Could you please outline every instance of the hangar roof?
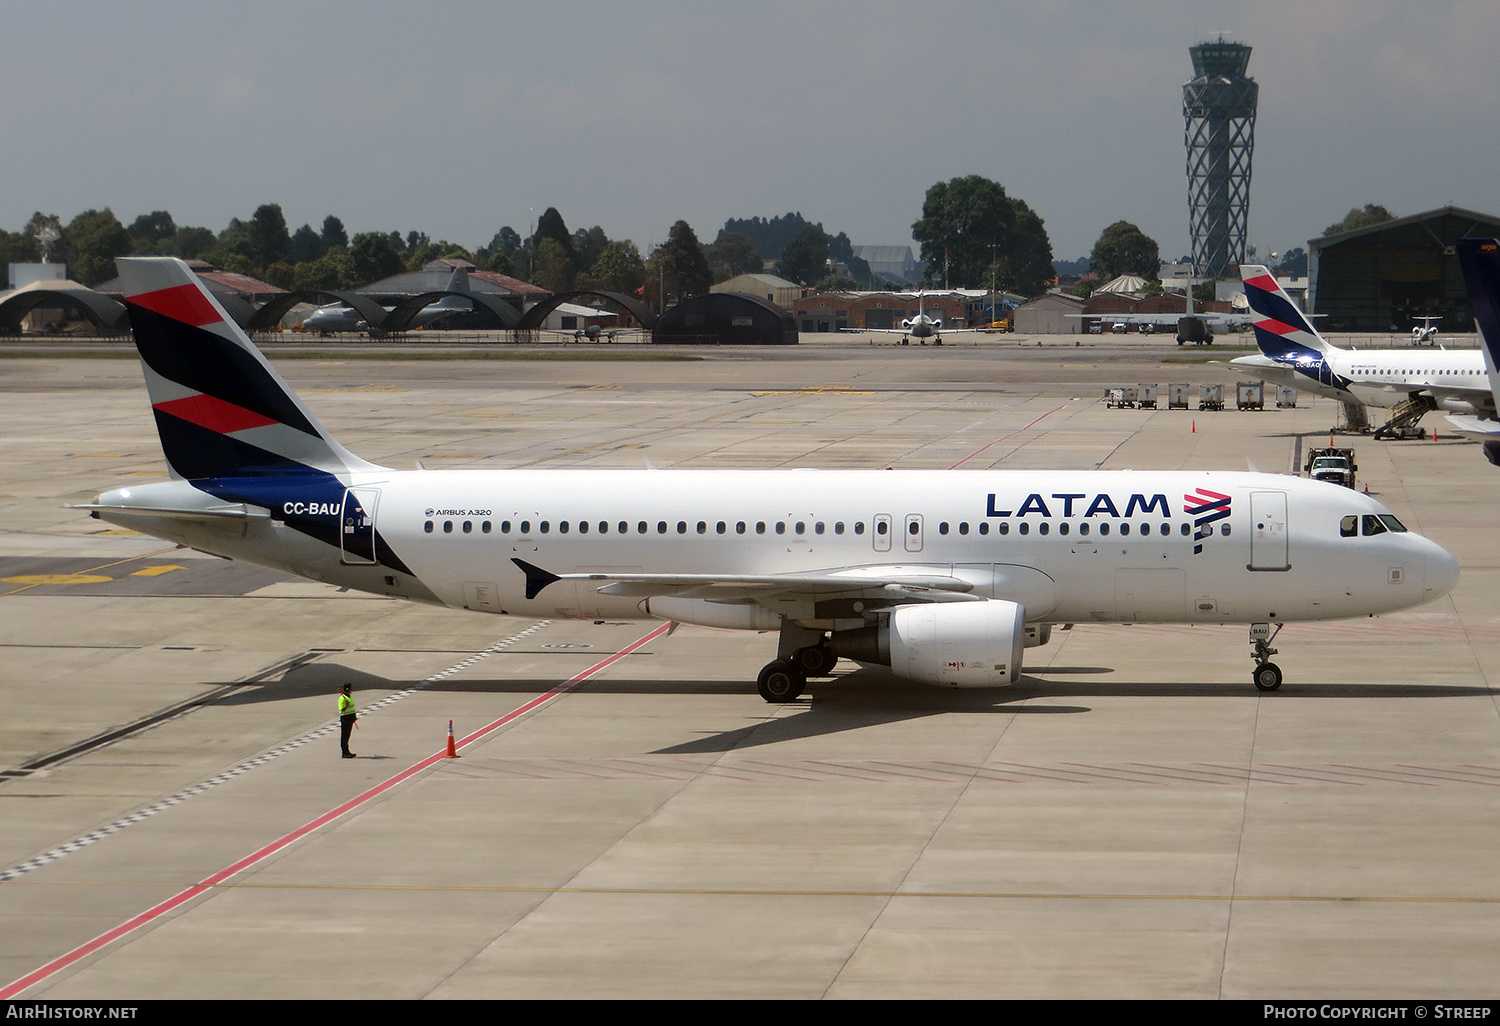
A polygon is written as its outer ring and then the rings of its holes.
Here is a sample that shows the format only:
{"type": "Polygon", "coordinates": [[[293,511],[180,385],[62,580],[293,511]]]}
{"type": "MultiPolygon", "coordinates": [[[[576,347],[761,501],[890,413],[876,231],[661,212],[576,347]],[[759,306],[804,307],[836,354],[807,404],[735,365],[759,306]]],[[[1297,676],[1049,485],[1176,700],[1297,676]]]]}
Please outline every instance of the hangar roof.
{"type": "Polygon", "coordinates": [[[1324,250],[1350,243],[1370,242],[1373,236],[1393,236],[1403,243],[1449,247],[1458,239],[1478,232],[1485,235],[1500,234],[1500,217],[1450,205],[1432,210],[1395,219],[1352,231],[1323,236],[1308,241],[1312,248],[1324,250]]]}
{"type": "Polygon", "coordinates": [[[373,294],[405,294],[414,295],[446,289],[454,271],[458,270],[468,273],[470,291],[507,295],[548,295],[548,290],[513,277],[496,272],[480,270],[473,264],[462,259],[447,258],[431,261],[417,271],[401,273],[364,286],[357,291],[373,294]]]}

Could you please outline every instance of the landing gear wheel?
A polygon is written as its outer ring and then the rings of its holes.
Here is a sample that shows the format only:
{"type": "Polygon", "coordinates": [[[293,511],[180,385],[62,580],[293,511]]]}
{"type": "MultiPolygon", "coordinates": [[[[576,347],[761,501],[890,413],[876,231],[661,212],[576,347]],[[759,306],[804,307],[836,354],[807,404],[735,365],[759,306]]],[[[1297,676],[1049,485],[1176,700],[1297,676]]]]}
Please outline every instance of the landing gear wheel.
{"type": "Polygon", "coordinates": [[[1254,671],[1252,679],[1256,688],[1263,692],[1274,692],[1282,686],[1282,672],[1276,664],[1269,662],[1264,662],[1257,665],[1254,671]]]}
{"type": "Polygon", "coordinates": [[[792,657],[792,661],[808,678],[829,676],[838,659],[826,645],[814,645],[798,649],[792,657]]]}
{"type": "Polygon", "coordinates": [[[778,704],[794,701],[801,695],[805,686],[805,677],[800,669],[791,661],[777,660],[766,665],[758,675],[757,688],[762,698],[771,703],[778,704]]]}

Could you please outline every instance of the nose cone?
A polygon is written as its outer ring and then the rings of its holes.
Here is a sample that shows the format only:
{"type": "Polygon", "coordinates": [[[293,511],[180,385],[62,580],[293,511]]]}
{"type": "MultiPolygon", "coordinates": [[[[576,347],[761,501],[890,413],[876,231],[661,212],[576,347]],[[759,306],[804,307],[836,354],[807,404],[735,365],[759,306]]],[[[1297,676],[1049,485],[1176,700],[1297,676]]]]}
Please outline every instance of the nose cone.
{"type": "Polygon", "coordinates": [[[1448,552],[1435,543],[1428,541],[1430,549],[1424,560],[1424,591],[1426,600],[1436,599],[1450,592],[1459,580],[1460,572],[1457,562],[1448,552]]]}

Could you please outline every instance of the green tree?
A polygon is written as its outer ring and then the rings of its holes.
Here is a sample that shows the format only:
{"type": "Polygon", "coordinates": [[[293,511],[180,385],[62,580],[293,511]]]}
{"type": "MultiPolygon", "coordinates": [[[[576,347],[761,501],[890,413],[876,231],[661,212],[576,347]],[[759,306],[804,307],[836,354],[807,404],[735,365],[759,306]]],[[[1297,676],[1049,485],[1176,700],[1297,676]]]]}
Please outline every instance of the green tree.
{"type": "Polygon", "coordinates": [[[23,233],[0,230],[0,267],[13,263],[27,263],[36,262],[38,258],[36,241],[23,233]]]}
{"type": "Polygon", "coordinates": [[[1342,221],[1329,226],[1324,231],[1324,236],[1350,232],[1396,219],[1394,215],[1384,206],[1376,204],[1367,204],[1362,208],[1351,208],[1342,221]]]}
{"type": "Polygon", "coordinates": [[[1021,199],[1011,199],[1016,221],[1016,229],[1010,247],[1004,252],[997,250],[995,282],[1000,289],[1028,296],[1041,295],[1056,277],[1049,239],[1042,219],[1021,199]]]}
{"type": "Polygon", "coordinates": [[[1016,232],[1016,214],[1013,204],[1001,184],[979,176],[968,176],[934,184],[927,192],[922,209],[922,218],[912,225],[913,237],[918,241],[927,279],[964,286],[983,287],[991,263],[1010,254],[1016,232]]]}
{"type": "Polygon", "coordinates": [[[355,288],[359,283],[355,275],[353,260],[347,248],[336,248],[330,250],[315,261],[296,264],[292,289],[299,291],[330,292],[355,288]]]}
{"type": "Polygon", "coordinates": [[[101,210],[88,210],[76,216],[64,230],[72,277],[84,285],[93,286],[116,276],[115,258],[129,254],[133,248],[130,234],[108,207],[101,210]]]}
{"type": "Polygon", "coordinates": [[[727,231],[721,233],[716,241],[705,250],[715,283],[747,273],[758,273],[764,270],[764,262],[750,238],[742,233],[727,231]]]}
{"type": "Polygon", "coordinates": [[[610,241],[601,227],[597,225],[588,229],[580,229],[574,232],[572,237],[573,249],[577,267],[581,270],[587,270],[593,267],[610,241]]]}
{"type": "Polygon", "coordinates": [[[256,256],[247,223],[237,218],[232,218],[229,224],[217,237],[212,247],[203,256],[205,260],[223,269],[252,275],[258,273],[262,268],[256,265],[256,256]]]}
{"type": "Polygon", "coordinates": [[[658,297],[673,296],[684,299],[706,293],[712,283],[712,275],[703,249],[691,227],[685,220],[678,220],[670,229],[667,241],[652,254],[651,262],[653,275],[659,286],[658,297]]]}
{"type": "Polygon", "coordinates": [[[515,274],[518,258],[524,244],[518,233],[509,226],[503,226],[493,237],[488,245],[479,249],[474,256],[476,265],[498,273],[515,274]]]}
{"type": "Polygon", "coordinates": [[[290,250],[290,234],[280,204],[264,204],[257,208],[247,226],[251,257],[260,269],[287,258],[290,250]]]}
{"type": "Polygon", "coordinates": [[[180,227],[175,234],[168,253],[163,254],[180,257],[185,260],[198,259],[211,250],[217,240],[211,230],[203,227],[180,227]]]}
{"type": "Polygon", "coordinates": [[[290,237],[289,260],[294,264],[308,263],[316,260],[326,252],[326,247],[319,233],[311,228],[310,224],[304,224],[290,237]]]}
{"type": "Polygon", "coordinates": [[[178,229],[169,211],[155,211],[149,214],[138,216],[127,230],[132,240],[133,252],[142,255],[168,255],[177,233],[178,229]]]}
{"type": "Polygon", "coordinates": [[[328,215],[322,224],[321,237],[326,250],[347,247],[350,241],[343,223],[337,216],[328,215]]]}
{"type": "Polygon", "coordinates": [[[355,235],[348,246],[355,281],[359,283],[356,288],[400,273],[404,267],[403,255],[398,251],[389,234],[378,232],[368,232],[355,235]]]}
{"type": "Polygon", "coordinates": [[[646,276],[645,264],[635,244],[631,240],[611,241],[590,270],[590,276],[597,288],[627,294],[633,294],[642,287],[646,276]]]}
{"type": "Polygon", "coordinates": [[[553,207],[548,207],[538,220],[536,230],[529,242],[537,267],[540,268],[540,242],[545,239],[550,239],[558,243],[572,268],[569,280],[581,268],[573,244],[573,238],[559,212],[553,207]]]}
{"type": "Polygon", "coordinates": [[[1283,275],[1295,277],[1304,277],[1308,275],[1309,257],[1306,251],[1301,247],[1296,247],[1283,254],[1280,261],[1274,269],[1283,275]]]}
{"type": "Polygon", "coordinates": [[[539,239],[536,250],[535,269],[532,282],[551,292],[562,292],[571,290],[578,272],[569,254],[560,242],[555,239],[543,237],[539,239]]]}
{"type": "Polygon", "coordinates": [[[778,265],[779,276],[802,285],[811,285],[828,275],[829,237],[820,226],[814,225],[805,229],[784,246],[778,265]]]}
{"type": "Polygon", "coordinates": [[[1090,271],[1106,281],[1125,274],[1132,274],[1148,279],[1159,278],[1160,260],[1158,244],[1133,224],[1122,220],[1107,227],[1096,242],[1090,257],[1090,271]]]}

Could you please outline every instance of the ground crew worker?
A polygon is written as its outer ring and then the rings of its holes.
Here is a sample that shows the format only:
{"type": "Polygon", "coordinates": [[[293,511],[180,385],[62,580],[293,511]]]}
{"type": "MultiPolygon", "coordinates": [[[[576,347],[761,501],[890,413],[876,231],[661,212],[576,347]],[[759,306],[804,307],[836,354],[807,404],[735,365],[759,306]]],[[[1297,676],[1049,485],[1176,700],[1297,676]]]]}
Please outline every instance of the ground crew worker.
{"type": "Polygon", "coordinates": [[[356,754],[351,752],[349,748],[349,741],[357,719],[354,702],[351,695],[351,684],[345,683],[341,688],[338,703],[338,710],[341,727],[341,739],[342,757],[346,759],[355,758],[356,754]]]}

